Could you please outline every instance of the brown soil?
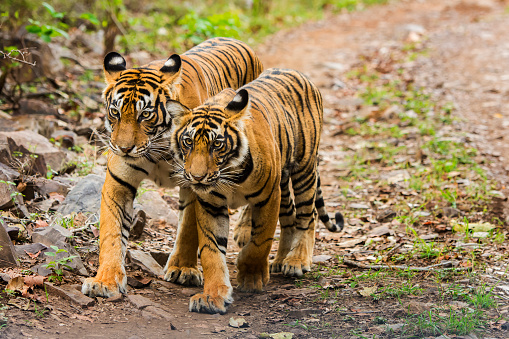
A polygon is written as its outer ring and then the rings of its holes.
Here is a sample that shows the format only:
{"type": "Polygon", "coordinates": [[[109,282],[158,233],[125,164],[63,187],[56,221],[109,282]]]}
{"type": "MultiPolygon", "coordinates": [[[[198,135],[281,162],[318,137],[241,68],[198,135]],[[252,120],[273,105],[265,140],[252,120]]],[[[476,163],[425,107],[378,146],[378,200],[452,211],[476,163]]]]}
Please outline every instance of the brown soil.
{"type": "MultiPolygon", "coordinates": [[[[428,38],[429,56],[415,76],[417,83],[434,89],[435,99],[454,101],[459,109],[454,113],[463,119],[460,128],[476,137],[475,145],[492,160],[491,167],[493,176],[504,186],[508,181],[509,157],[505,156],[509,147],[505,142],[509,121],[509,27],[503,1],[474,0],[454,1],[429,0],[425,1],[397,1],[388,5],[371,7],[361,12],[341,14],[320,22],[312,23],[269,37],[264,45],[258,47],[258,52],[266,67],[296,68],[307,74],[321,87],[327,109],[322,147],[331,151],[338,144],[347,145],[349,141],[346,135],[333,136],[338,127],[332,115],[342,99],[351,97],[355,94],[352,88],[337,89],[334,85],[335,80],[344,80],[344,75],[359,59],[360,55],[401,42],[407,38],[406,24],[424,26],[428,38]]],[[[186,288],[156,279],[146,289],[131,289],[128,294],[140,294],[163,306],[173,316],[171,320],[145,318],[126,298],[119,302],[110,302],[100,298],[94,306],[82,309],[50,294],[47,311],[41,317],[34,310],[34,302],[20,299],[18,306],[9,305],[7,326],[0,332],[0,336],[6,338],[110,338],[115,337],[138,338],[174,337],[179,338],[256,338],[261,333],[293,332],[297,338],[359,337],[350,332],[355,329],[366,338],[376,336],[391,338],[382,327],[373,323],[376,316],[386,318],[389,325],[401,322],[402,308],[396,298],[377,301],[361,297],[350,285],[335,290],[342,295],[338,305],[331,305],[310,282],[303,288],[296,286],[295,280],[277,274],[272,277],[265,293],[259,294],[234,293],[235,301],[226,315],[191,314],[188,310],[189,297],[199,288],[186,288]],[[241,329],[228,326],[230,317],[243,317],[250,327],[241,329]],[[298,319],[314,318],[315,328],[311,329],[308,321],[307,329],[299,325],[298,319]],[[346,311],[332,312],[339,306],[346,311]]],[[[324,161],[321,170],[326,200],[340,189],[335,182],[340,173],[324,161]]],[[[318,238],[315,254],[341,254],[341,250],[318,238]]],[[[424,282],[420,287],[428,291],[423,298],[410,297],[403,301],[433,302],[438,293],[424,282]]],[[[231,280],[235,281],[234,267],[236,246],[230,241],[228,257],[231,269],[231,280]]],[[[490,336],[496,338],[509,337],[507,330],[493,329],[490,336]]],[[[339,161],[342,154],[332,154],[326,160],[339,161]]]]}

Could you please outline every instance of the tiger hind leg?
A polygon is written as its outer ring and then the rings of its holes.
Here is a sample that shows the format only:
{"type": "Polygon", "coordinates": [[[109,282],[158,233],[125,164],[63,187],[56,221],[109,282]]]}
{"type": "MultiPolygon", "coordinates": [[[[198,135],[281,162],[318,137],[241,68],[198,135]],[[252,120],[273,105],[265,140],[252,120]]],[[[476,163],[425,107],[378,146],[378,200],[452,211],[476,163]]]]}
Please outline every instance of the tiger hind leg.
{"type": "Polygon", "coordinates": [[[261,292],[263,288],[268,282],[270,277],[269,268],[269,261],[268,259],[271,248],[274,235],[277,225],[280,201],[280,189],[278,185],[272,189],[268,198],[257,204],[252,207],[252,224],[251,237],[249,243],[243,247],[238,256],[237,263],[238,273],[237,277],[238,287],[240,291],[249,292],[261,292]]]}
{"type": "Polygon", "coordinates": [[[317,181],[316,166],[312,170],[305,172],[300,172],[292,175],[292,186],[295,197],[296,214],[293,234],[289,242],[291,242],[290,249],[283,261],[281,270],[284,275],[299,277],[311,270],[312,257],[315,238],[315,231],[317,216],[317,212],[315,204],[317,181]]]}
{"type": "Polygon", "coordinates": [[[295,205],[289,186],[289,174],[282,177],[281,186],[281,200],[279,214],[280,232],[280,236],[278,248],[276,256],[270,265],[270,273],[278,273],[282,271],[283,263],[291,249],[292,242],[295,231],[295,226],[294,226],[296,218],[295,205]]]}

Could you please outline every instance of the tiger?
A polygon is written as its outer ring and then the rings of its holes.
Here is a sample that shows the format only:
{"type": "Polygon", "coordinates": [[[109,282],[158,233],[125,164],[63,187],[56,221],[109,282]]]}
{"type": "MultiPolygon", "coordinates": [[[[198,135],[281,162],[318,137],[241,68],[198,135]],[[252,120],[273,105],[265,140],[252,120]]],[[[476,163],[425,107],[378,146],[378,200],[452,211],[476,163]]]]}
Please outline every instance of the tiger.
{"type": "Polygon", "coordinates": [[[336,224],[332,223],[325,209],[318,174],[318,152],[323,120],[322,97],[317,87],[303,74],[295,70],[272,68],[265,71],[256,79],[238,90],[226,89],[206,100],[204,104],[192,110],[175,101],[170,103],[173,122],[170,146],[179,168],[176,174],[180,187],[190,189],[197,195],[195,207],[199,249],[204,278],[203,292],[190,297],[189,311],[224,314],[233,300],[228,268],[225,260],[229,230],[229,209],[246,206],[234,231],[240,250],[237,259],[237,281],[239,291],[260,292],[269,281],[270,271],[297,277],[310,270],[317,214],[331,232],[343,229],[343,215],[336,213],[336,224]],[[282,231],[276,256],[269,269],[269,256],[278,220],[282,231]]]}
{"type": "MultiPolygon", "coordinates": [[[[253,50],[241,41],[228,38],[212,38],[198,45],[181,55],[173,54],[166,60],[158,60],[138,68],[127,69],[125,60],[119,53],[111,52],[104,57],[104,73],[106,86],[103,92],[103,99],[107,113],[104,126],[110,133],[106,177],[101,194],[99,247],[99,265],[96,276],[84,280],[81,292],[92,297],[98,296],[109,297],[126,292],[126,273],[124,264],[130,229],[133,219],[133,202],[140,182],[147,178],[164,187],[176,187],[177,182],[173,174],[175,167],[169,147],[169,134],[173,123],[168,107],[168,102],[177,102],[192,109],[202,104],[207,98],[217,94],[225,88],[238,88],[256,78],[263,70],[263,65],[253,50]]],[[[197,267],[198,235],[193,207],[196,199],[192,190],[180,189],[179,210],[179,228],[177,232],[176,244],[167,262],[164,279],[178,283],[200,285],[203,279],[202,274],[197,267]]]]}

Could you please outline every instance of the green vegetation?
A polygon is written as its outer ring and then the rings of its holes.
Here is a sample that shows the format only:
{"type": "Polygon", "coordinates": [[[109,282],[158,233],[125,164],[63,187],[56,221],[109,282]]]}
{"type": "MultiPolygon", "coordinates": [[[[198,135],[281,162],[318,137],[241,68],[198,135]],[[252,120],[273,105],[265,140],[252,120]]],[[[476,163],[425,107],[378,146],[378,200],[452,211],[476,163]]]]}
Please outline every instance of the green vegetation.
{"type": "Polygon", "coordinates": [[[44,254],[51,257],[55,257],[55,259],[46,264],[45,267],[53,270],[53,275],[49,276],[49,280],[58,281],[62,281],[63,277],[63,268],[72,269],[69,265],[73,259],[77,257],[76,255],[72,255],[56,259],[57,254],[61,253],[65,253],[69,252],[65,249],[60,249],[56,246],[51,245],[53,246],[49,246],[56,252],[49,251],[44,254]]]}
{"type": "MultiPolygon", "coordinates": [[[[3,29],[12,30],[30,22],[26,29],[30,32],[38,35],[47,42],[60,35],[66,38],[71,27],[81,27],[89,31],[104,29],[108,39],[119,37],[118,42],[121,52],[127,52],[141,50],[167,55],[169,48],[181,52],[208,38],[219,36],[238,38],[251,43],[284,28],[295,26],[307,21],[321,19],[328,13],[336,13],[343,10],[351,11],[377,4],[384,4],[388,0],[287,0],[277,1],[255,0],[249,5],[244,1],[204,1],[192,0],[184,2],[172,2],[157,0],[148,4],[127,0],[102,0],[94,2],[90,7],[81,7],[61,0],[45,3],[41,7],[39,2],[32,0],[8,1],[1,14],[0,21],[3,29]]],[[[113,46],[110,40],[106,45],[113,46]]]]}

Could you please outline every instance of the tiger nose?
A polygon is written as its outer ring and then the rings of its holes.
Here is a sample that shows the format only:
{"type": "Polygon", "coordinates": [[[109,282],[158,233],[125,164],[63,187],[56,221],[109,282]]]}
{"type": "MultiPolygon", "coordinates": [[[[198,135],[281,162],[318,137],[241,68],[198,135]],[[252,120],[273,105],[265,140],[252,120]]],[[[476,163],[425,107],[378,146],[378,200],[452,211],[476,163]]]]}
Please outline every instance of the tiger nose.
{"type": "Polygon", "coordinates": [[[199,181],[203,180],[206,176],[206,174],[202,175],[202,176],[190,174],[191,178],[197,181],[199,181]]]}
{"type": "Polygon", "coordinates": [[[133,146],[125,147],[120,147],[119,145],[119,148],[122,152],[127,154],[128,153],[133,150],[134,146],[133,144],[133,146]]]}

